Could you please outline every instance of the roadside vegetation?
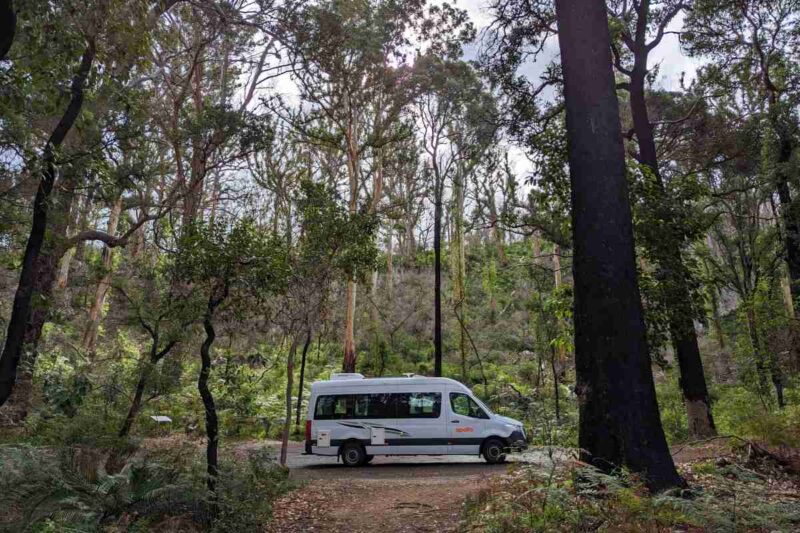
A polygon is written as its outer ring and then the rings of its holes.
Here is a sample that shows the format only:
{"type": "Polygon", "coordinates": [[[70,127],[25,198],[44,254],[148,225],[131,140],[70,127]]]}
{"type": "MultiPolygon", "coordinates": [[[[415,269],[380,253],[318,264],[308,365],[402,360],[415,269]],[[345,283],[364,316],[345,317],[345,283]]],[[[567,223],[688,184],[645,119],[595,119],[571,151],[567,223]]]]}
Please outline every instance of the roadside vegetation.
{"type": "Polygon", "coordinates": [[[463,6],[414,0],[0,0],[0,529],[14,531],[252,531],[268,528],[274,503],[296,487],[286,466],[288,441],[302,439],[311,383],[341,371],[377,376],[438,375],[459,379],[496,412],[524,421],[532,446],[570,460],[554,468],[515,467],[465,504],[465,526],[484,531],[637,530],[789,531],[798,529],[798,450],[800,446],[800,74],[800,4],[795,0],[493,0],[475,22],[463,6]],[[676,47],[693,72],[674,74],[660,58],[676,47]]]}

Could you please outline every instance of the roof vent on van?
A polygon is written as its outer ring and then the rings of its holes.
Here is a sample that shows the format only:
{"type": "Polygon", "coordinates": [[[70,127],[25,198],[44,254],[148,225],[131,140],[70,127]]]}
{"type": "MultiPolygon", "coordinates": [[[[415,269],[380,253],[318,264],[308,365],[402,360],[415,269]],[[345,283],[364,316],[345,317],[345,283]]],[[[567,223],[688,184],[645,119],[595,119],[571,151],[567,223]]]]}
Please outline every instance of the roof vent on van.
{"type": "Polygon", "coordinates": [[[364,379],[363,375],[359,373],[332,373],[330,380],[349,380],[364,379]]]}

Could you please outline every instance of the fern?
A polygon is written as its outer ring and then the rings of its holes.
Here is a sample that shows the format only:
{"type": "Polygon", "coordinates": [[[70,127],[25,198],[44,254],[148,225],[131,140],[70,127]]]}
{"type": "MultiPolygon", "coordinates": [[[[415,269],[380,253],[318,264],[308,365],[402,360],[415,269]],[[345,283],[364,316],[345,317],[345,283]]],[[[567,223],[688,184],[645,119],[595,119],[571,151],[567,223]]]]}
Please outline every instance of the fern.
{"type": "Polygon", "coordinates": [[[104,468],[104,458],[98,457],[94,464],[88,465],[83,451],[73,448],[61,449],[57,459],[42,460],[42,450],[29,447],[11,446],[0,446],[0,467],[11,474],[0,483],[0,503],[8,508],[13,505],[21,509],[21,518],[9,524],[15,531],[24,531],[49,520],[61,525],[69,524],[75,531],[95,531],[100,526],[127,513],[140,517],[187,512],[200,516],[204,515],[202,498],[196,495],[194,489],[175,472],[158,465],[140,460],[130,460],[118,474],[108,474],[104,468]]]}

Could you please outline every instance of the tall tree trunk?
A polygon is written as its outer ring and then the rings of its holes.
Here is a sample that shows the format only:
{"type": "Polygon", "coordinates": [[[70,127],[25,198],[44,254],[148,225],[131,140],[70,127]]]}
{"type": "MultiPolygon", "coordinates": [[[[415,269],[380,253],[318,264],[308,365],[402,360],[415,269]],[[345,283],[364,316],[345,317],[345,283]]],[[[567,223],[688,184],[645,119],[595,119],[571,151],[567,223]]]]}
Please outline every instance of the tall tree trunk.
{"type": "Polygon", "coordinates": [[[551,344],[551,367],[553,375],[554,394],[555,416],[557,424],[560,424],[560,371],[557,362],[558,355],[556,349],[551,344]]]}
{"type": "Polygon", "coordinates": [[[299,335],[293,335],[287,360],[287,382],[285,392],[285,414],[284,425],[282,433],[280,454],[278,463],[282,466],[286,466],[288,450],[288,443],[291,423],[292,407],[292,396],[294,373],[294,363],[297,347],[299,343],[299,335]]]}
{"type": "Polygon", "coordinates": [[[387,236],[387,274],[386,287],[388,299],[391,301],[394,297],[394,285],[393,248],[394,235],[393,232],[393,225],[390,223],[387,236]]]}
{"type": "Polygon", "coordinates": [[[303,347],[301,359],[301,365],[298,389],[298,396],[296,412],[296,418],[295,422],[296,430],[300,425],[300,421],[303,399],[305,373],[307,353],[311,343],[312,337],[312,333],[311,329],[308,329],[306,339],[303,347]]]}
{"type": "MultiPolygon", "coordinates": [[[[75,254],[76,247],[72,247],[64,253],[59,262],[58,273],[56,284],[58,289],[65,289],[68,284],[70,268],[72,259],[75,254]]],[[[79,232],[84,229],[83,224],[84,219],[83,214],[87,206],[85,202],[81,207],[75,206],[70,209],[71,213],[70,222],[66,229],[79,232]]],[[[88,202],[91,195],[87,195],[88,202]]],[[[75,199],[73,195],[73,203],[75,199]]]]}
{"type": "Polygon", "coordinates": [[[206,336],[201,346],[200,352],[201,358],[201,368],[197,385],[203,404],[205,413],[207,445],[206,450],[207,472],[207,487],[213,500],[216,500],[216,484],[219,471],[218,462],[218,419],[213,396],[209,388],[208,383],[211,371],[211,348],[217,335],[213,326],[213,314],[219,302],[212,297],[209,302],[203,321],[203,325],[206,336]]]}
{"type": "Polygon", "coordinates": [[[756,368],[760,393],[765,397],[770,396],[767,379],[767,372],[766,363],[761,344],[756,315],[752,300],[744,303],[747,307],[746,312],[748,329],[756,368]]]}
{"type": "Polygon", "coordinates": [[[576,390],[579,400],[579,446],[582,460],[609,472],[623,465],[642,475],[651,491],[683,485],[672,460],[661,425],[650,362],[636,269],[631,215],[625,171],[625,159],[610,48],[610,37],[605,2],[601,0],[556,0],[556,10],[565,95],[572,205],[575,341],[577,383],[576,390]]]}
{"type": "Polygon", "coordinates": [[[49,222],[49,210],[52,202],[51,195],[58,171],[56,153],[74,124],[81,110],[84,97],[84,85],[95,57],[95,46],[93,41],[89,41],[83,53],[80,65],[72,80],[70,101],[65,112],[48,140],[42,159],[42,176],[34,199],[32,224],[22,263],[19,282],[15,295],[4,347],[0,361],[0,407],[8,400],[14,388],[18,366],[24,350],[33,356],[47,312],[47,303],[56,273],[58,259],[51,254],[42,254],[49,222]],[[33,299],[37,300],[37,306],[32,306],[33,299]]]}
{"type": "MultiPolygon", "coordinates": [[[[343,372],[355,372],[356,368],[357,356],[354,334],[354,323],[355,319],[357,286],[355,280],[351,278],[347,285],[345,304],[346,308],[344,336],[343,372]]],[[[356,214],[358,205],[359,177],[359,153],[356,141],[357,131],[356,126],[352,121],[348,124],[346,136],[346,154],[349,188],[349,202],[348,206],[350,214],[356,214]]]]}
{"type": "Polygon", "coordinates": [[[793,150],[792,142],[786,134],[781,135],[779,130],[780,140],[776,177],[776,185],[781,207],[780,211],[783,227],[783,233],[789,280],[789,285],[793,303],[793,307],[796,312],[800,309],[800,205],[792,196],[789,186],[789,171],[793,150]]]}
{"type": "Polygon", "coordinates": [[[795,313],[793,301],[794,301],[791,290],[792,282],[788,275],[784,273],[781,273],[780,278],[780,285],[785,309],[788,317],[794,319],[795,317],[795,313]]]}
{"type": "MultiPolygon", "coordinates": [[[[659,279],[667,280],[671,288],[671,308],[669,312],[669,323],[672,342],[679,363],[680,383],[686,408],[690,436],[699,439],[716,435],[704,370],[692,316],[692,299],[689,289],[689,273],[683,260],[681,249],[683,242],[667,237],[663,242],[652,245],[657,247],[659,279]]],[[[644,51],[638,55],[630,81],[630,107],[639,150],[639,160],[652,174],[657,189],[663,197],[667,195],[660,172],[652,125],[649,119],[645,91],[647,49],[643,33],[639,49],[644,51]]],[[[675,226],[676,220],[668,202],[664,198],[654,202],[652,207],[669,226],[675,226]]],[[[646,12],[641,16],[646,21],[646,12]]]]}
{"type": "Polygon", "coordinates": [[[461,377],[463,381],[467,381],[467,359],[466,318],[465,314],[466,304],[466,297],[465,278],[466,274],[465,257],[464,230],[463,220],[464,216],[464,182],[463,177],[457,176],[453,180],[453,231],[450,245],[453,276],[453,292],[454,310],[459,320],[459,347],[461,366],[461,377]]]}
{"type": "MultiPolygon", "coordinates": [[[[102,312],[106,296],[111,284],[113,272],[113,249],[108,246],[104,246],[102,253],[103,276],[98,283],[93,301],[88,314],[88,320],[84,332],[82,340],[82,348],[88,352],[94,352],[100,323],[102,319],[102,312]]],[[[110,212],[107,227],[107,233],[115,236],[122,209],[122,196],[120,195],[115,202],[110,212]]]]}
{"type": "Polygon", "coordinates": [[[370,309],[370,316],[372,325],[373,335],[376,341],[377,341],[380,331],[380,320],[378,304],[378,294],[379,274],[377,268],[374,268],[371,274],[370,295],[371,302],[370,309]]]}
{"type": "Polygon", "coordinates": [[[345,336],[344,344],[343,372],[356,372],[356,360],[357,356],[354,335],[354,326],[356,307],[356,300],[357,284],[353,279],[347,281],[346,296],[345,336]]]}
{"type": "Polygon", "coordinates": [[[437,175],[434,187],[434,235],[433,239],[434,251],[434,375],[438,377],[442,375],[442,324],[441,301],[441,232],[442,210],[442,187],[441,180],[437,175]]]}
{"type": "Polygon", "coordinates": [[[13,42],[16,31],[17,19],[12,0],[0,0],[0,61],[5,60],[8,53],[13,42]]]}
{"type": "MultiPolygon", "coordinates": [[[[94,197],[96,191],[96,187],[90,187],[84,204],[81,211],[78,227],[81,231],[87,228],[91,214],[94,197]]],[[[75,253],[74,257],[75,261],[79,263],[83,261],[87,244],[85,242],[81,241],[74,246],[75,253]]]]}
{"type": "MultiPolygon", "coordinates": [[[[184,199],[183,226],[185,229],[195,222],[202,211],[202,200],[207,169],[207,140],[198,127],[196,132],[192,134],[191,141],[192,152],[190,164],[191,175],[185,191],[184,199]]],[[[195,42],[193,46],[199,47],[193,67],[192,78],[192,101],[195,120],[201,123],[204,113],[205,103],[203,90],[204,72],[204,54],[203,50],[204,44],[195,42]]],[[[202,35],[202,29],[196,28],[196,35],[202,35]]],[[[196,21],[200,14],[195,14],[196,21]]]]}
{"type": "MultiPolygon", "coordinates": [[[[554,286],[557,291],[563,285],[563,278],[561,262],[561,246],[555,243],[553,253],[554,286]]],[[[567,356],[566,349],[563,343],[558,343],[556,350],[557,359],[556,360],[556,367],[558,371],[558,377],[563,379],[566,369],[566,364],[567,356]]],[[[557,318],[557,337],[560,337],[566,326],[562,318],[557,318]]]]}

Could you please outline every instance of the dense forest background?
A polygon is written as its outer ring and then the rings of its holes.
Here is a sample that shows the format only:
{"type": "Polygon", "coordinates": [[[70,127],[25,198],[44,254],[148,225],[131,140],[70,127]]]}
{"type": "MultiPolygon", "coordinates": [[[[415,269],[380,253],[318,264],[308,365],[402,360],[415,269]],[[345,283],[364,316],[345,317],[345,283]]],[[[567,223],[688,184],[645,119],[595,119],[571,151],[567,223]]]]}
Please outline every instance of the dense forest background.
{"type": "MultiPolygon", "coordinates": [[[[13,501],[47,493],[35,508],[12,518],[31,524],[106,524],[135,500],[161,514],[172,505],[226,529],[233,519],[258,523],[266,512],[242,494],[280,493],[287,482],[268,457],[219,464],[218,444],[256,438],[301,439],[310,384],[342,369],[379,377],[409,373],[449,376],[466,383],[496,411],[524,420],[535,445],[578,447],[581,372],[576,367],[573,263],[576,239],[601,246],[605,239],[574,223],[564,81],[553,2],[497,0],[488,8],[492,23],[478,30],[459,6],[415,0],[339,0],[319,2],[156,0],[0,1],[3,21],[0,76],[0,319],[4,338],[0,375],[3,463],[30,483],[14,483],[13,501]],[[204,456],[160,451],[162,464],[181,463],[183,490],[203,484],[210,495],[202,509],[136,485],[133,465],[150,438],[168,435],[207,443],[204,456]],[[89,482],[127,488],[129,500],[97,503],[64,477],[64,465],[82,458],[40,459],[41,449],[75,449],[94,456],[89,482]],[[154,415],[169,416],[171,424],[155,423],[154,415]]],[[[798,25],[800,3],[790,0],[608,0],[606,12],[635,248],[635,267],[661,424],[669,445],[728,435],[776,446],[800,445],[800,203],[798,25]],[[664,39],[675,37],[700,68],[669,91],[658,84],[660,66],[652,58],[664,39]]],[[[593,316],[610,321],[608,338],[629,334],[610,309],[594,308],[593,316]]],[[[148,471],[162,488],[178,478],[148,471]]]]}

